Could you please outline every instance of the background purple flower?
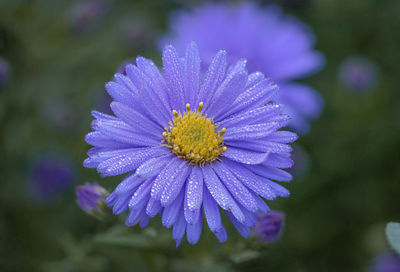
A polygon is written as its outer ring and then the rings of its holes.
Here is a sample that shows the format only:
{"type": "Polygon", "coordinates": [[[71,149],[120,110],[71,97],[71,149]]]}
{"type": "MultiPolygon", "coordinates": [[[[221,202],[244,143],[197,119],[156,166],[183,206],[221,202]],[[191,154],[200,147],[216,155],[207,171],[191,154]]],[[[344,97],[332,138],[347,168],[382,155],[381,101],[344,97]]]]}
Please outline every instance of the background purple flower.
{"type": "Polygon", "coordinates": [[[392,252],[385,252],[378,256],[374,261],[374,263],[370,269],[369,272],[399,272],[400,270],[400,257],[394,253],[392,252]]]}
{"type": "Polygon", "coordinates": [[[94,27],[106,13],[106,4],[99,0],[85,0],[79,2],[73,6],[69,13],[69,21],[72,28],[77,31],[80,32],[88,31],[94,27]]]}
{"type": "Polygon", "coordinates": [[[342,84],[349,89],[357,92],[361,92],[371,90],[375,85],[377,81],[378,77],[378,68],[376,64],[369,59],[364,57],[358,56],[352,56],[343,61],[339,69],[339,78],[342,84]]]}
{"type": "Polygon", "coordinates": [[[261,213],[256,216],[256,222],[254,230],[255,235],[260,241],[267,242],[274,242],[278,240],[281,235],[284,225],[284,215],[282,212],[274,211],[270,211],[266,213],[261,213]]]}
{"type": "Polygon", "coordinates": [[[229,62],[233,63],[241,58],[246,58],[248,62],[248,68],[250,72],[259,71],[272,78],[279,85],[281,90],[278,96],[278,101],[284,104],[287,108],[287,112],[293,119],[290,125],[302,133],[309,130],[309,120],[316,118],[320,113],[323,105],[323,101],[320,95],[311,87],[300,83],[293,83],[292,80],[299,79],[314,73],[321,69],[324,63],[324,58],[320,53],[314,50],[315,38],[311,30],[300,21],[290,16],[285,16],[277,6],[264,8],[252,3],[240,3],[235,5],[225,4],[205,4],[191,11],[181,11],[176,13],[171,17],[170,24],[171,34],[161,40],[161,44],[171,43],[177,47],[178,51],[183,52],[185,45],[192,40],[197,42],[202,53],[202,58],[208,65],[211,57],[218,49],[223,48],[230,53],[229,62]]]}
{"type": "Polygon", "coordinates": [[[29,188],[32,195],[39,200],[48,200],[57,196],[71,186],[76,177],[75,168],[71,164],[68,159],[59,155],[43,155],[35,159],[31,167],[29,179],[29,188]]]}
{"type": "Polygon", "coordinates": [[[4,58],[0,57],[0,87],[2,87],[6,82],[9,76],[9,65],[7,61],[4,58]]]}

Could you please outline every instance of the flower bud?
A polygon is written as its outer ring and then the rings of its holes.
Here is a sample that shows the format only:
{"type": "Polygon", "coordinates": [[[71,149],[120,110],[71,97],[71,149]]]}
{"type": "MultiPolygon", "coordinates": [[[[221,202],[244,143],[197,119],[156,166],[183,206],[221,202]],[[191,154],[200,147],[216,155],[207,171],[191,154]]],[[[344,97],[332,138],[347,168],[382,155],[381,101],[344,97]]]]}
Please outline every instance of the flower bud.
{"type": "Polygon", "coordinates": [[[270,211],[266,213],[261,213],[257,215],[257,219],[256,224],[254,230],[255,234],[260,241],[265,242],[276,242],[279,238],[282,232],[283,227],[284,223],[284,214],[280,212],[276,211],[270,211]]]}
{"type": "Polygon", "coordinates": [[[107,210],[107,206],[105,204],[105,200],[110,193],[101,186],[96,183],[90,184],[89,182],[84,185],[76,187],[77,201],[78,205],[87,213],[99,219],[104,219],[108,214],[107,210]]]}

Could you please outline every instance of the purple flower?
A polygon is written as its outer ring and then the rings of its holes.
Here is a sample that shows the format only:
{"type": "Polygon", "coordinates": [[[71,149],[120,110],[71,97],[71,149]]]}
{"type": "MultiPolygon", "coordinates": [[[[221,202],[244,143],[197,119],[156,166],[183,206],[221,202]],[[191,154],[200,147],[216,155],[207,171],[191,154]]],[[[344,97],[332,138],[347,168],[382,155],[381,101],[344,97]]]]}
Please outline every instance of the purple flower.
{"type": "Polygon", "coordinates": [[[43,155],[36,159],[31,167],[29,181],[29,187],[31,192],[35,198],[46,201],[55,197],[70,187],[74,181],[76,176],[75,169],[66,158],[56,155],[43,155]]]}
{"type": "Polygon", "coordinates": [[[292,176],[279,168],[291,167],[290,153],[292,149],[288,144],[298,139],[295,133],[278,130],[288,123],[289,117],[282,114],[282,106],[275,103],[274,98],[278,90],[277,86],[260,73],[247,74],[245,59],[229,67],[226,52],[222,50],[217,52],[205,74],[201,73],[199,52],[196,43],[190,43],[182,59],[173,46],[167,46],[163,52],[163,69],[159,70],[152,61],[141,57],[136,58],[137,66],[131,65],[126,66],[127,75],[115,74],[115,80],[106,84],[106,89],[115,101],[110,104],[115,116],[94,111],[93,131],[86,136],[86,142],[96,147],[89,150],[84,166],[97,169],[103,176],[112,176],[129,173],[106,200],[107,205],[112,206],[115,215],[130,209],[125,225],[130,226],[140,223],[141,227],[146,226],[150,218],[160,214],[164,227],[173,227],[172,235],[178,246],[186,231],[188,243],[195,244],[199,240],[203,223],[203,214],[210,229],[222,243],[228,238],[221,219],[220,208],[230,219],[239,232],[246,237],[250,235],[250,227],[254,226],[257,212],[270,210],[261,197],[269,200],[289,196],[289,191],[271,180],[290,181],[292,176]]]}
{"type": "Polygon", "coordinates": [[[314,50],[315,38],[311,30],[300,21],[292,17],[284,15],[280,9],[275,6],[264,8],[252,3],[240,3],[235,5],[229,4],[206,4],[189,12],[183,11],[174,14],[170,21],[171,34],[163,39],[162,44],[171,43],[177,47],[178,52],[183,52],[186,44],[193,40],[198,44],[204,61],[209,64],[214,53],[221,48],[230,52],[229,63],[233,63],[243,57],[249,61],[249,72],[259,71],[272,78],[280,87],[280,92],[277,97],[277,101],[284,104],[286,112],[294,119],[289,124],[299,132],[307,132],[309,128],[309,121],[319,116],[323,105],[323,99],[312,87],[299,83],[294,83],[293,80],[302,78],[316,72],[321,69],[324,63],[324,58],[320,53],[314,50]]]}
{"type": "Polygon", "coordinates": [[[372,89],[375,85],[377,81],[378,69],[375,63],[368,59],[363,57],[357,56],[353,56],[346,59],[341,65],[339,69],[339,79],[345,86],[351,90],[361,92],[366,91],[372,89]]]}
{"type": "Polygon", "coordinates": [[[152,31],[153,25],[149,15],[142,12],[139,14],[131,14],[129,18],[125,19],[120,25],[121,31],[121,35],[124,41],[134,48],[139,49],[137,48],[142,48],[150,44],[154,37],[155,32],[152,31]]]}
{"type": "Polygon", "coordinates": [[[280,212],[276,211],[270,211],[266,213],[261,213],[257,215],[256,220],[255,229],[254,227],[254,232],[256,236],[260,241],[267,242],[274,242],[278,240],[281,235],[283,229],[284,223],[284,214],[280,212]]]}
{"type": "Polygon", "coordinates": [[[95,25],[104,15],[106,11],[105,5],[102,1],[96,0],[84,0],[74,5],[70,11],[69,18],[70,24],[73,29],[79,32],[83,32],[92,29],[95,25]]]}
{"type": "Polygon", "coordinates": [[[373,265],[369,271],[372,272],[399,272],[400,270],[400,258],[399,256],[392,252],[385,252],[377,257],[375,260],[373,265]]]}
{"type": "Polygon", "coordinates": [[[93,184],[87,183],[84,185],[76,187],[77,201],[78,205],[87,213],[101,219],[106,215],[106,207],[105,202],[106,198],[109,194],[107,190],[106,190],[101,186],[96,183],[93,184]]]}
{"type": "Polygon", "coordinates": [[[9,74],[9,65],[7,61],[4,58],[0,57],[0,87],[2,87],[6,82],[8,78],[9,74]]]}

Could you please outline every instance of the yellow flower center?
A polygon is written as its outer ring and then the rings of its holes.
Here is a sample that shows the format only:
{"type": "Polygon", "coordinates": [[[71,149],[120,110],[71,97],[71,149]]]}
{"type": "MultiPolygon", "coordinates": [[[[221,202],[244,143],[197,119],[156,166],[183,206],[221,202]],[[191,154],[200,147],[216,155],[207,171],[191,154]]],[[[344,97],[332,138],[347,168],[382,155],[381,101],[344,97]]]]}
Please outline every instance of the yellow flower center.
{"type": "Polygon", "coordinates": [[[170,123],[170,127],[165,129],[163,133],[163,140],[170,149],[172,153],[176,155],[180,158],[189,161],[189,165],[198,165],[201,167],[208,163],[210,164],[216,160],[220,160],[221,154],[227,150],[222,137],[227,129],[223,128],[217,133],[216,128],[212,120],[202,115],[201,111],[203,107],[203,102],[200,102],[197,112],[191,111],[190,104],[186,104],[186,112],[182,115],[173,109],[174,118],[170,123]]]}

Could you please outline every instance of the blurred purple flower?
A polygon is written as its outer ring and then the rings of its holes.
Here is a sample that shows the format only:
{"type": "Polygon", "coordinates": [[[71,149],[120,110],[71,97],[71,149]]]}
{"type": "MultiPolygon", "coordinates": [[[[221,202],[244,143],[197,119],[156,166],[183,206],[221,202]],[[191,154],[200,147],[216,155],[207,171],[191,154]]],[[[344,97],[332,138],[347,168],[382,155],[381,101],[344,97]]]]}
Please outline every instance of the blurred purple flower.
{"type": "Polygon", "coordinates": [[[369,271],[372,272],[400,272],[400,257],[394,253],[392,252],[385,252],[380,255],[375,259],[374,263],[369,271]]]}
{"type": "Polygon", "coordinates": [[[263,242],[273,242],[277,241],[280,237],[283,229],[284,223],[284,214],[280,212],[276,211],[270,211],[266,213],[261,213],[257,215],[254,231],[255,234],[258,239],[263,242]]]}
{"type": "Polygon", "coordinates": [[[229,52],[229,62],[233,63],[241,58],[246,58],[248,62],[248,68],[250,72],[260,71],[277,82],[281,90],[277,97],[279,102],[285,105],[287,113],[292,117],[291,126],[300,132],[307,132],[309,128],[309,121],[319,116],[323,106],[323,99],[314,89],[307,85],[291,82],[295,79],[299,79],[314,73],[321,69],[324,63],[324,57],[318,52],[314,50],[315,38],[311,30],[300,21],[290,16],[285,16],[279,8],[275,6],[264,8],[252,3],[240,3],[235,5],[225,4],[205,4],[189,12],[183,11],[174,14],[170,21],[171,34],[161,40],[161,45],[171,43],[176,46],[179,52],[183,53],[186,44],[193,40],[198,44],[205,64],[209,64],[213,55],[221,47],[229,52]]]}
{"type": "Polygon", "coordinates": [[[42,115],[44,119],[50,124],[55,127],[62,129],[70,129],[75,128],[78,122],[78,115],[76,110],[69,104],[66,101],[58,99],[47,99],[41,107],[42,115]]]}
{"type": "Polygon", "coordinates": [[[83,32],[88,30],[94,27],[97,22],[103,17],[106,11],[106,6],[102,1],[94,0],[86,0],[78,3],[73,6],[69,13],[69,20],[71,27],[75,30],[79,32],[83,32]]]}
{"type": "Polygon", "coordinates": [[[42,155],[33,162],[30,173],[29,182],[29,187],[33,196],[39,200],[48,200],[57,196],[71,186],[76,177],[75,169],[67,159],[58,155],[42,155]]]}
{"type": "Polygon", "coordinates": [[[146,14],[133,14],[121,23],[121,31],[123,40],[135,48],[141,48],[149,44],[153,39],[155,35],[154,31],[152,31],[153,27],[152,22],[146,14]]]}
{"type": "Polygon", "coordinates": [[[81,209],[87,213],[100,219],[103,219],[106,213],[106,209],[105,200],[109,194],[107,190],[106,190],[101,186],[96,183],[91,184],[89,183],[84,184],[86,185],[78,186],[76,189],[77,198],[77,202],[81,209]]]}
{"type": "Polygon", "coordinates": [[[364,57],[357,56],[353,56],[346,59],[341,65],[339,69],[339,78],[343,85],[344,85],[351,90],[355,91],[360,92],[366,91],[372,89],[375,85],[377,81],[378,73],[378,69],[376,64],[370,60],[364,57]]]}
{"type": "Polygon", "coordinates": [[[0,57],[0,87],[2,87],[7,82],[9,75],[9,65],[7,61],[4,58],[0,57]]]}

